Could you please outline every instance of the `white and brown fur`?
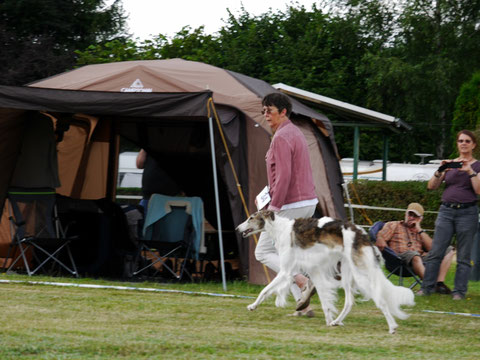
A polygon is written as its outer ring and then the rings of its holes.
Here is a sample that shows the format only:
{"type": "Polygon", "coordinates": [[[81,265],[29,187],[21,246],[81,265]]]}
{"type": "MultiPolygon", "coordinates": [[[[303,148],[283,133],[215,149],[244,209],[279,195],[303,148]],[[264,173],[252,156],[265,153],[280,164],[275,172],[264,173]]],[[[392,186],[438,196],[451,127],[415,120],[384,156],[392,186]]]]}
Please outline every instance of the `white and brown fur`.
{"type": "Polygon", "coordinates": [[[394,317],[404,319],[409,316],[401,310],[400,305],[414,305],[414,296],[411,289],[393,285],[385,276],[381,268],[382,258],[378,248],[373,246],[364,230],[352,224],[326,217],[319,219],[310,218],[292,220],[279,216],[274,211],[262,210],[252,215],[236,228],[244,237],[264,231],[273,239],[280,258],[280,270],[276,277],[261,292],[254,303],[250,304],[247,308],[252,311],[272,294],[277,293],[276,306],[285,307],[289,288],[295,274],[304,273],[308,274],[317,290],[325,317],[327,326],[343,325],[342,321],[350,311],[354,303],[354,295],[357,291],[367,300],[372,299],[378,308],[383,312],[389,327],[389,332],[393,334],[398,326],[394,317]],[[337,312],[335,305],[339,286],[345,290],[345,301],[344,308],[334,320],[334,316],[337,312]]]}

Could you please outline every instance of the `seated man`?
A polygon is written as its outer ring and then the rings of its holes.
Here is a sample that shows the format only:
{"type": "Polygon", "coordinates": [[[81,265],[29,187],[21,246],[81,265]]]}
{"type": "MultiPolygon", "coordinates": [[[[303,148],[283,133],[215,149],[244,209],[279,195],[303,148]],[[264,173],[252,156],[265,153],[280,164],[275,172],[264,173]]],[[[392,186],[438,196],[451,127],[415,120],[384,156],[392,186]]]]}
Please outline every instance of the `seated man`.
{"type": "MultiPolygon", "coordinates": [[[[425,269],[424,264],[424,260],[432,246],[432,239],[421,227],[424,211],[423,207],[417,203],[410,203],[405,214],[405,220],[401,221],[393,221],[387,222],[377,235],[376,246],[382,251],[387,246],[393,249],[406,264],[410,265],[415,273],[422,279],[423,279],[425,269]]],[[[451,245],[446,252],[440,268],[435,291],[442,294],[450,294],[451,291],[444,283],[445,278],[452,261],[454,255],[454,251],[451,245]]]]}

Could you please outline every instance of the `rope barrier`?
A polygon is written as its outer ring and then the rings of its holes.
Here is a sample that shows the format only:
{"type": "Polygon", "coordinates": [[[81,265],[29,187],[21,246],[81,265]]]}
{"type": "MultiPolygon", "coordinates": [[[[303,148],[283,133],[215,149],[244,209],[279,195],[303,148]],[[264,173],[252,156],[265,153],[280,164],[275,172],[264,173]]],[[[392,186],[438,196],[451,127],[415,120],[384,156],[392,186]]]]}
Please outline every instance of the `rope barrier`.
{"type": "Polygon", "coordinates": [[[472,317],[479,317],[480,319],[480,314],[468,313],[449,312],[441,311],[425,310],[421,310],[424,312],[439,314],[459,315],[463,316],[472,317]]]}
{"type": "MultiPolygon", "coordinates": [[[[360,175],[369,174],[380,172],[383,170],[383,167],[378,169],[372,170],[359,172],[356,174],[360,175]]],[[[353,172],[342,172],[343,175],[353,175],[353,172]]]]}
{"type": "Polygon", "coordinates": [[[108,285],[86,284],[66,283],[42,281],[32,281],[12,280],[8,280],[0,279],[0,283],[13,284],[41,285],[43,285],[66,287],[88,288],[93,289],[103,289],[124,290],[131,291],[154,292],[176,293],[194,295],[199,295],[219,297],[241,298],[245,298],[252,299],[256,297],[249,296],[215,293],[199,292],[180,290],[166,289],[148,288],[138,287],[118,286],[108,285]]]}
{"type": "MultiPolygon", "coordinates": [[[[373,206],[356,204],[344,204],[345,207],[350,207],[360,209],[378,210],[393,211],[406,212],[407,209],[394,208],[384,207],[373,206]]],[[[437,214],[440,212],[436,211],[430,211],[426,210],[423,212],[428,213],[437,214]]]]}

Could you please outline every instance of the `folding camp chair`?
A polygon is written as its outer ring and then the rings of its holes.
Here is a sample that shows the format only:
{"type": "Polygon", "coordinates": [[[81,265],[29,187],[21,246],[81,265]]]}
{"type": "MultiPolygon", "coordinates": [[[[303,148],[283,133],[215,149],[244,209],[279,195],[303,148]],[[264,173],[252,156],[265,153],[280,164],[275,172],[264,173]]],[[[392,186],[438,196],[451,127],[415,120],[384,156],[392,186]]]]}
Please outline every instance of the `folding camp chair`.
{"type": "Polygon", "coordinates": [[[56,195],[54,189],[44,188],[31,189],[21,188],[10,188],[7,194],[9,205],[9,218],[11,226],[12,240],[3,267],[5,271],[8,258],[13,260],[6,271],[10,271],[18,262],[22,260],[29,277],[41,269],[47,273],[47,266],[52,265],[51,270],[57,265],[72,275],[79,277],[69,245],[73,238],[67,238],[58,217],[55,203],[56,195]]]}
{"type": "MultiPolygon", "coordinates": [[[[413,278],[414,281],[409,286],[410,289],[414,288],[417,284],[421,285],[421,281],[419,277],[415,274],[412,267],[404,263],[395,251],[389,247],[385,247],[382,253],[383,259],[384,257],[385,267],[389,273],[386,278],[390,278],[393,274],[398,276],[398,284],[403,287],[404,278],[413,278]]],[[[369,235],[372,242],[375,243],[377,234],[383,227],[385,223],[381,221],[376,221],[372,226],[369,231],[369,235]]]]}
{"type": "Polygon", "coordinates": [[[155,270],[152,276],[157,274],[162,268],[162,277],[172,277],[177,280],[182,280],[185,273],[192,282],[193,278],[187,267],[187,262],[192,257],[195,234],[195,230],[192,220],[192,211],[191,206],[187,198],[169,202],[164,200],[173,198],[159,196],[155,200],[153,196],[149,203],[143,236],[140,240],[139,260],[141,258],[148,263],[133,273],[134,276],[151,269],[155,270]],[[179,269],[178,262],[183,259],[179,269]],[[161,267],[154,267],[160,262],[161,267]]]}

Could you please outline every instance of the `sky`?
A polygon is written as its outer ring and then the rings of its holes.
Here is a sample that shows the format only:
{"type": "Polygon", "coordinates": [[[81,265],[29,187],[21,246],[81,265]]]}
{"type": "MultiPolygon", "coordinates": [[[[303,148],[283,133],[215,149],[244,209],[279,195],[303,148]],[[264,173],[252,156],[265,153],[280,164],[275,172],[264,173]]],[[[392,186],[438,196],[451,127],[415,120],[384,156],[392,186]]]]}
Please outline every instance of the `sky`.
{"type": "MultiPolygon", "coordinates": [[[[144,40],[160,33],[172,38],[183,26],[189,25],[194,29],[204,24],[206,34],[213,34],[219,30],[224,24],[221,19],[228,19],[227,7],[235,15],[239,15],[242,4],[247,12],[252,15],[259,15],[268,12],[270,8],[275,12],[278,10],[285,10],[288,5],[292,4],[292,0],[122,0],[125,12],[129,15],[128,26],[134,39],[138,38],[144,40]]],[[[312,0],[293,0],[293,5],[297,4],[302,5],[309,10],[316,1],[312,0]]]]}

